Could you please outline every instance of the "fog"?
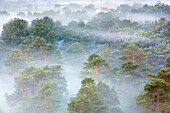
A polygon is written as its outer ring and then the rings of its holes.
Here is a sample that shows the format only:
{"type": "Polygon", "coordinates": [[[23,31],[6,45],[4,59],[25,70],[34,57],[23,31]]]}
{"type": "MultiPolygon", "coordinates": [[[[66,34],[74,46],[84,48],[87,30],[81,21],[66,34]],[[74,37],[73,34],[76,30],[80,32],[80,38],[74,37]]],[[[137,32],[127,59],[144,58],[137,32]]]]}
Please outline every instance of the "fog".
{"type": "MultiPolygon", "coordinates": [[[[101,80],[107,84],[110,88],[114,86],[120,105],[116,105],[121,109],[122,112],[114,112],[117,113],[137,113],[142,113],[144,108],[140,109],[136,103],[135,97],[139,95],[139,93],[144,93],[144,85],[149,82],[149,78],[143,76],[146,75],[145,71],[150,71],[155,74],[165,63],[164,57],[158,57],[163,61],[153,61],[157,58],[152,58],[151,54],[155,54],[156,49],[158,52],[165,51],[164,56],[168,56],[166,52],[167,45],[160,47],[162,50],[157,49],[157,45],[159,49],[159,44],[168,44],[169,34],[161,35],[168,29],[167,24],[170,20],[170,16],[165,12],[159,14],[155,13],[153,14],[146,12],[140,12],[144,4],[153,5],[159,3],[155,0],[121,0],[117,1],[107,0],[76,0],[72,1],[68,0],[55,0],[37,1],[33,4],[35,1],[31,0],[24,0],[20,1],[16,0],[10,0],[0,1],[0,74],[0,113],[31,113],[35,109],[36,109],[35,113],[47,113],[47,102],[43,105],[37,107],[39,102],[44,102],[44,98],[36,102],[34,107],[30,107],[30,102],[43,97],[37,94],[42,92],[44,87],[40,90],[40,83],[45,81],[45,79],[49,79],[49,77],[42,79],[43,80],[36,83],[39,84],[34,86],[36,91],[26,91],[30,88],[23,90],[23,86],[18,90],[17,87],[17,77],[27,76],[25,70],[25,75],[20,72],[26,67],[33,66],[37,69],[43,67],[41,70],[45,70],[43,74],[48,72],[52,75],[51,66],[61,64],[61,75],[58,71],[61,81],[57,82],[58,89],[62,90],[60,86],[61,85],[65,86],[59,82],[66,80],[66,91],[57,91],[62,94],[58,96],[61,102],[60,103],[59,108],[49,108],[48,113],[73,113],[75,112],[68,111],[68,107],[67,103],[71,102],[70,98],[77,96],[82,86],[81,81],[86,77],[81,77],[82,72],[87,66],[86,66],[89,56],[95,52],[105,58],[110,67],[108,73],[103,79],[105,68],[99,66],[98,73],[96,66],[85,71],[88,77],[88,71],[91,71],[91,76],[94,80],[96,86],[99,81],[96,77],[97,73],[101,76],[101,80]],[[4,30],[3,26],[16,19],[25,19],[28,23],[26,36],[20,36],[23,38],[19,38],[15,35],[11,35],[9,31],[14,28],[12,28],[8,31],[9,35],[7,38],[12,36],[22,40],[25,47],[23,52],[19,47],[20,42],[16,44],[17,41],[15,42],[10,39],[11,43],[5,41],[1,35],[4,30]],[[127,72],[122,69],[124,61],[119,58],[121,55],[125,55],[124,50],[128,48],[128,45],[135,43],[142,51],[146,52],[145,57],[139,57],[139,64],[134,72],[133,71],[127,72]],[[47,48],[35,45],[37,37],[41,37],[32,32],[34,26],[32,22],[37,19],[42,19],[45,17],[51,18],[54,23],[54,28],[47,27],[47,30],[54,32],[54,41],[50,36],[52,34],[45,35],[42,33],[44,35],[43,39],[47,40],[41,44],[53,44],[53,46],[49,45],[47,48]],[[25,59],[27,60],[25,65],[18,64],[14,69],[15,64],[11,64],[7,62],[8,58],[12,57],[12,49],[19,49],[20,53],[23,57],[18,60],[18,56],[13,56],[19,62],[25,59]],[[134,3],[140,4],[139,13],[128,12],[124,12],[118,9],[123,4],[128,4],[133,7],[134,3]],[[162,25],[163,27],[158,26],[155,30],[163,29],[160,34],[156,34],[151,25],[157,20],[157,23],[161,17],[165,17],[166,21],[162,25]],[[108,46],[106,50],[110,50],[112,55],[105,57],[105,54],[111,54],[106,52],[101,54],[103,47],[100,51],[99,45],[109,44],[108,46]],[[59,50],[61,54],[61,62],[56,61],[57,57],[55,55],[55,50],[59,50]],[[10,106],[11,102],[7,103],[8,99],[12,101],[20,101],[11,103],[15,106],[10,106]],[[80,45],[77,46],[73,45],[77,41],[80,45]],[[34,93],[39,96],[36,96],[31,97],[32,93],[34,93]],[[21,3],[18,9],[16,3],[21,3]],[[69,52],[70,46],[74,51],[69,52]],[[53,112],[52,109],[58,109],[57,111],[53,112]],[[146,66],[148,70],[142,68],[146,66]],[[45,65],[50,66],[46,69],[45,65]],[[29,97],[23,97],[28,95],[30,92],[29,97]],[[160,67],[156,67],[155,65],[160,65],[160,67]],[[165,40],[161,38],[165,36],[165,40]],[[133,78],[133,74],[137,76],[133,78]],[[128,76],[121,77],[126,74],[128,76]],[[17,94],[17,90],[21,92],[17,94]],[[22,105],[27,102],[29,104],[22,105]],[[30,111],[22,111],[26,110],[30,109],[30,111]],[[12,95],[12,100],[9,95],[12,95]],[[22,67],[18,69],[19,65],[22,67]],[[109,57],[112,57],[110,61],[109,57]],[[155,68],[150,70],[149,68],[155,68]],[[133,81],[133,84],[129,83],[133,81]],[[102,15],[106,17],[99,16],[102,15]],[[83,53],[78,53],[80,51],[83,53]],[[25,96],[23,93],[25,91],[25,96]],[[14,98],[19,98],[15,100],[14,98]]],[[[165,0],[161,3],[170,4],[170,0],[165,0]]],[[[42,26],[48,26],[49,23],[46,23],[42,26]]],[[[32,74],[31,77],[35,76],[35,80],[37,75],[32,74]]],[[[53,95],[49,97],[49,102],[53,95]]],[[[19,78],[23,80],[27,78],[19,78]]],[[[46,100],[46,95],[43,91],[45,95],[45,102],[46,100]]],[[[82,113],[88,113],[86,112],[79,112],[82,113]]],[[[127,61],[130,60],[130,56],[127,61]]]]}
{"type": "Polygon", "coordinates": [[[1,83],[0,88],[0,98],[1,102],[0,103],[0,113],[15,113],[15,109],[8,106],[4,97],[5,93],[12,93],[14,90],[14,78],[12,77],[15,77],[11,75],[9,76],[10,75],[1,74],[0,79],[0,85],[1,83]]]}
{"type": "MultiPolygon", "coordinates": [[[[3,25],[7,23],[10,20],[16,18],[21,18],[28,21],[30,24],[31,22],[31,21],[37,18],[43,18],[44,16],[48,16],[52,18],[53,18],[54,22],[58,20],[62,22],[62,24],[66,25],[71,21],[83,21],[87,22],[89,20],[95,15],[98,13],[105,11],[100,8],[108,8],[108,11],[112,10],[110,9],[115,9],[122,4],[127,4],[133,5],[134,3],[143,4],[153,5],[157,3],[157,1],[151,0],[153,1],[148,0],[140,2],[139,0],[138,2],[136,1],[130,0],[126,2],[122,0],[121,2],[119,1],[114,1],[114,2],[107,0],[109,1],[101,0],[97,0],[93,2],[85,0],[83,1],[79,0],[75,1],[63,1],[65,2],[58,1],[56,2],[55,0],[53,1],[49,0],[49,2],[54,2],[50,4],[40,4],[37,6],[32,6],[32,9],[30,10],[27,9],[22,6],[20,6],[21,8],[15,11],[16,10],[11,10],[10,12],[10,7],[12,7],[12,2],[9,7],[9,9],[7,5],[7,7],[3,7],[3,3],[4,5],[6,4],[2,2],[2,6],[0,5],[1,10],[0,11],[8,11],[6,12],[10,15],[2,14],[0,14],[1,18],[0,19],[0,34],[2,31],[3,25]],[[93,4],[95,7],[95,9],[87,9],[85,13],[79,12],[83,14],[81,15],[76,12],[78,11],[85,11],[84,7],[88,6],[89,4],[93,4]],[[63,10],[66,6],[70,12],[63,12],[63,10]],[[59,7],[54,7],[55,3],[56,4],[62,5],[59,7]],[[21,12],[25,15],[23,15],[18,13],[21,12]],[[76,4],[78,5],[80,6],[76,6],[76,4]],[[32,15],[28,14],[31,13],[32,15]],[[74,13],[72,14],[69,13],[74,13]],[[73,15],[71,16],[68,15],[73,15]]],[[[118,16],[121,19],[130,19],[130,20],[139,22],[152,21],[156,20],[162,17],[166,17],[168,21],[170,19],[169,15],[154,15],[144,14],[126,13],[122,13],[118,14],[118,16]]],[[[170,4],[169,1],[164,0],[166,1],[161,1],[161,2],[166,4],[170,4]]],[[[12,1],[16,1],[18,0],[14,0],[12,1]]],[[[27,3],[29,3],[28,0],[27,3]]],[[[10,1],[12,0],[8,0],[10,1]]]]}

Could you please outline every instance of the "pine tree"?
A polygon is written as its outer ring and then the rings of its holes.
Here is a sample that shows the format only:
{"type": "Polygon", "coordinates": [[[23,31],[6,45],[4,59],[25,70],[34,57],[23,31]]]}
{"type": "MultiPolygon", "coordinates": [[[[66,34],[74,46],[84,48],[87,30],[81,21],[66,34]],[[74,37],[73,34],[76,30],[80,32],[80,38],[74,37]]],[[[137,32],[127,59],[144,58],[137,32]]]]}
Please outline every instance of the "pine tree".
{"type": "Polygon", "coordinates": [[[28,22],[22,19],[18,19],[14,18],[16,19],[10,21],[5,25],[4,25],[2,33],[2,39],[5,43],[14,44],[18,45],[22,43],[23,39],[22,37],[27,37],[29,35],[28,26],[28,22]]]}
{"type": "Polygon", "coordinates": [[[62,63],[61,59],[62,61],[62,57],[59,49],[57,49],[55,53],[56,63],[57,64],[61,64],[62,63]]]}
{"type": "Polygon", "coordinates": [[[104,66],[105,67],[107,68],[102,70],[100,71],[108,71],[107,70],[109,69],[106,69],[110,67],[108,65],[109,63],[99,55],[95,53],[94,53],[90,55],[89,56],[87,60],[88,61],[84,63],[85,67],[84,65],[83,69],[82,73],[81,71],[82,75],[88,76],[86,74],[90,75],[90,76],[94,75],[88,71],[90,71],[95,69],[96,73],[95,71],[97,80],[98,82],[98,70],[99,72],[100,70],[97,69],[101,69],[99,68],[104,66]]]}
{"type": "Polygon", "coordinates": [[[86,78],[81,81],[81,83],[82,85],[78,93],[76,98],[71,98],[71,102],[69,103],[68,104],[68,109],[70,113],[77,113],[75,112],[84,113],[107,113],[107,111],[106,107],[105,102],[99,95],[97,91],[97,86],[95,84],[93,79],[89,78],[86,78]],[[79,108],[78,110],[76,109],[79,108]],[[82,101],[83,99],[83,103],[82,101]],[[87,106],[84,106],[85,105],[87,106]]]}
{"type": "Polygon", "coordinates": [[[72,43],[67,50],[66,50],[68,54],[74,55],[77,56],[75,55],[80,55],[85,54],[85,52],[80,44],[81,43],[76,42],[74,43],[72,43]]]}
{"type": "Polygon", "coordinates": [[[161,69],[161,70],[156,73],[158,74],[152,74],[148,72],[145,72],[148,74],[145,76],[152,78],[150,79],[155,78],[166,80],[164,81],[167,83],[169,83],[170,79],[170,68],[165,68],[167,69],[161,69]]]}
{"type": "Polygon", "coordinates": [[[61,100],[63,98],[63,94],[67,94],[67,86],[65,78],[62,75],[61,70],[61,65],[55,65],[57,66],[32,67],[34,66],[27,67],[22,71],[20,72],[19,76],[15,77],[15,91],[10,95],[6,94],[7,103],[12,106],[19,104],[21,108],[20,109],[24,111],[26,113],[33,113],[33,112],[37,113],[41,112],[42,113],[53,113],[59,109],[61,100]]]}
{"type": "MultiPolygon", "coordinates": [[[[46,52],[51,51],[49,50],[53,49],[53,45],[50,43],[46,43],[46,40],[42,38],[38,37],[36,37],[36,39],[32,44],[33,48],[36,52],[37,54],[39,50],[40,53],[43,53],[44,59],[45,64],[47,64],[46,52]]],[[[39,59],[40,61],[42,60],[40,59],[39,59]]]]}
{"type": "Polygon", "coordinates": [[[170,56],[166,58],[166,67],[170,67],[170,56]]]}
{"type": "Polygon", "coordinates": [[[77,97],[76,98],[72,98],[70,99],[70,103],[68,103],[68,108],[66,109],[70,112],[68,113],[78,113],[76,112],[81,113],[93,113],[93,109],[94,109],[91,102],[85,98],[87,97],[82,95],[77,95],[77,97]]]}
{"type": "Polygon", "coordinates": [[[125,55],[123,55],[118,58],[121,60],[131,60],[134,64],[139,58],[144,59],[146,56],[146,54],[142,49],[138,48],[138,46],[134,44],[130,44],[132,45],[128,45],[127,47],[128,48],[123,51],[127,54],[125,55]]]}
{"type": "Polygon", "coordinates": [[[134,74],[135,71],[139,65],[138,64],[134,64],[133,62],[129,60],[129,61],[123,63],[121,67],[122,71],[128,74],[132,74],[130,75],[134,74]]]}
{"type": "Polygon", "coordinates": [[[28,56],[26,52],[27,47],[25,46],[21,43],[19,46],[20,51],[23,53],[24,53],[26,59],[26,63],[28,63],[28,56]]]}
{"type": "Polygon", "coordinates": [[[11,56],[8,52],[6,58],[5,60],[4,58],[4,62],[5,66],[7,66],[9,68],[10,72],[18,72],[26,66],[26,62],[25,57],[21,54],[20,50],[16,49],[14,49],[13,51],[12,49],[11,56]]]}
{"type": "Polygon", "coordinates": [[[31,36],[40,37],[44,38],[47,42],[48,44],[48,42],[53,43],[54,43],[54,38],[55,34],[54,31],[51,31],[50,27],[53,27],[47,24],[49,23],[50,25],[50,22],[45,21],[47,20],[42,21],[44,20],[38,20],[40,19],[33,21],[32,26],[30,30],[30,34],[31,36]]]}
{"type": "Polygon", "coordinates": [[[101,45],[99,43],[97,46],[96,53],[100,55],[102,55],[100,56],[108,61],[108,62],[112,63],[114,56],[114,52],[109,48],[109,44],[105,44],[101,45]]]}
{"type": "Polygon", "coordinates": [[[149,75],[146,75],[152,79],[149,80],[151,81],[145,84],[144,89],[145,93],[141,94],[141,92],[136,98],[135,96],[136,100],[137,106],[140,107],[144,108],[145,111],[143,112],[147,113],[151,112],[150,113],[154,112],[158,113],[163,112],[165,113],[170,112],[169,105],[168,106],[169,100],[169,95],[170,86],[169,81],[170,80],[166,81],[166,78],[170,78],[169,69],[163,70],[162,68],[157,74],[153,74],[147,73],[149,75]]]}
{"type": "Polygon", "coordinates": [[[101,81],[97,84],[98,93],[100,97],[106,101],[107,108],[110,113],[121,113],[121,111],[119,107],[118,108],[119,103],[117,94],[113,86],[111,89],[107,84],[106,84],[101,81]]]}

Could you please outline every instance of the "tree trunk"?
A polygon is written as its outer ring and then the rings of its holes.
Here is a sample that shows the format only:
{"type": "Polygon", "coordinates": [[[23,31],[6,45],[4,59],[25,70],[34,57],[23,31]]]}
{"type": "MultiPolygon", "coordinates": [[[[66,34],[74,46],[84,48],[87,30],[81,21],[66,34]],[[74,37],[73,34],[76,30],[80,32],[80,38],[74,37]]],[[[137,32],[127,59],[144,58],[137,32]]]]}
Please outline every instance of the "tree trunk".
{"type": "Polygon", "coordinates": [[[28,63],[27,53],[26,55],[25,51],[24,50],[24,52],[26,59],[26,63],[28,63]]]}
{"type": "MultiPolygon", "coordinates": [[[[22,95],[22,99],[24,99],[24,95],[23,86],[21,82],[21,89],[22,95]]],[[[26,102],[24,100],[24,106],[26,110],[26,102]]]]}
{"type": "Polygon", "coordinates": [[[24,98],[24,95],[23,86],[21,82],[21,86],[22,98],[24,98]]]}
{"type": "Polygon", "coordinates": [[[98,72],[97,61],[96,63],[96,71],[97,83],[98,81],[98,72]]]}
{"type": "Polygon", "coordinates": [[[159,113],[160,112],[159,101],[159,93],[158,91],[157,98],[157,112],[159,113]]]}
{"type": "Polygon", "coordinates": [[[135,50],[133,50],[133,63],[135,63],[135,54],[134,56],[135,50]]]}
{"type": "Polygon", "coordinates": [[[46,95],[45,94],[45,98],[46,108],[46,113],[48,112],[48,104],[46,95]]]}
{"type": "Polygon", "coordinates": [[[166,82],[167,84],[168,82],[168,75],[165,80],[166,82]]]}
{"type": "Polygon", "coordinates": [[[140,56],[134,61],[136,62],[140,57],[140,56]]]}
{"type": "Polygon", "coordinates": [[[46,63],[46,56],[44,51],[44,55],[45,65],[46,63]]]}
{"type": "MultiPolygon", "coordinates": [[[[44,51],[44,59],[46,65],[46,56],[44,51]]],[[[40,46],[40,50],[43,52],[42,46],[40,46]]]]}
{"type": "Polygon", "coordinates": [[[82,113],[81,106],[79,106],[79,110],[80,108],[79,113],[82,113]]]}

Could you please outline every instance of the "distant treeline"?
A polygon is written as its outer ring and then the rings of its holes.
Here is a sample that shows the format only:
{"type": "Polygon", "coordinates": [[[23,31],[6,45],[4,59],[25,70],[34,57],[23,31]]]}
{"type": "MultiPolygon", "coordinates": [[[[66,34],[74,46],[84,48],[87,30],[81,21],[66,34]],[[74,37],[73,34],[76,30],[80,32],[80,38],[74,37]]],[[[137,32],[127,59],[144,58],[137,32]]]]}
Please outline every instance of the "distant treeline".
{"type": "Polygon", "coordinates": [[[167,3],[167,5],[163,3],[159,2],[158,3],[154,5],[150,5],[150,6],[147,4],[143,5],[139,4],[135,4],[132,6],[131,6],[127,4],[120,5],[117,9],[117,11],[123,12],[126,13],[137,13],[148,14],[155,15],[159,15],[163,14],[170,15],[170,7],[167,3]]]}

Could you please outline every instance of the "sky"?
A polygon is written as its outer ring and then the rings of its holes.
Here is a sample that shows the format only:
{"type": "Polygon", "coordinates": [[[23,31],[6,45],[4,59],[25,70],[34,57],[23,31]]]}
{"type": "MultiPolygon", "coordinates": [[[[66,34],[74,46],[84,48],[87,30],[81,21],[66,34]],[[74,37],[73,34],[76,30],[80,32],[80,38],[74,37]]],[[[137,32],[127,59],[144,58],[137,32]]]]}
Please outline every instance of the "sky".
{"type": "MultiPolygon", "coordinates": [[[[68,2],[73,1],[97,1],[108,2],[109,1],[109,2],[122,1],[128,1],[126,2],[131,1],[135,1],[133,2],[142,1],[149,1],[147,2],[154,1],[168,1],[170,0],[43,0],[46,1],[57,1],[55,2],[60,1],[60,2],[65,1],[70,1],[68,2]]],[[[8,1],[32,1],[30,0],[5,0],[8,1]]],[[[36,0],[34,0],[34,1],[35,1],[36,0]]]]}
{"type": "MultiPolygon", "coordinates": [[[[170,4],[170,0],[41,0],[44,2],[92,2],[90,1],[99,2],[122,2],[127,3],[132,2],[130,3],[134,2],[143,3],[145,4],[147,2],[148,3],[152,2],[150,3],[154,2],[154,3],[158,1],[160,1],[167,4],[170,4]]],[[[8,1],[21,1],[34,2],[39,0],[5,0],[8,1]]]]}

